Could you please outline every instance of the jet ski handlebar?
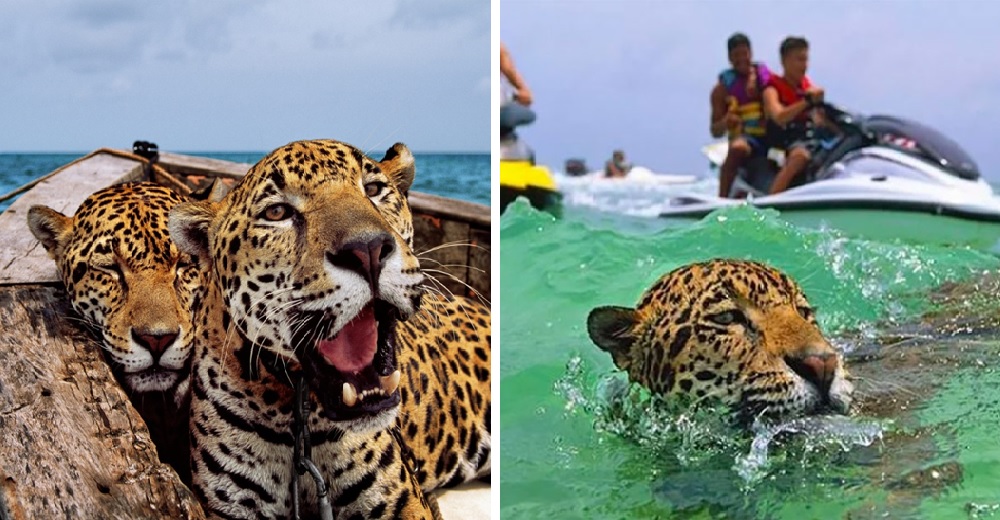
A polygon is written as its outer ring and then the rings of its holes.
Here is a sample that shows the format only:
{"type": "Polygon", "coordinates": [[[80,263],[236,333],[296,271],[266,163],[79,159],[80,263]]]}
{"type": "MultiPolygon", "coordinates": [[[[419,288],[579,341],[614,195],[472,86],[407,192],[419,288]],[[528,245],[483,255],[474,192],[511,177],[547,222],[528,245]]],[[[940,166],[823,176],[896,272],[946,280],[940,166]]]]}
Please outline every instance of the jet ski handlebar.
{"type": "Polygon", "coordinates": [[[834,104],[825,102],[815,105],[824,112],[827,117],[833,122],[839,125],[847,125],[858,126],[858,118],[852,113],[834,104]]]}
{"type": "Polygon", "coordinates": [[[859,114],[851,112],[837,105],[826,102],[815,105],[823,111],[827,119],[842,131],[847,133],[860,135],[867,139],[874,139],[874,134],[865,124],[865,117],[859,114]]]}

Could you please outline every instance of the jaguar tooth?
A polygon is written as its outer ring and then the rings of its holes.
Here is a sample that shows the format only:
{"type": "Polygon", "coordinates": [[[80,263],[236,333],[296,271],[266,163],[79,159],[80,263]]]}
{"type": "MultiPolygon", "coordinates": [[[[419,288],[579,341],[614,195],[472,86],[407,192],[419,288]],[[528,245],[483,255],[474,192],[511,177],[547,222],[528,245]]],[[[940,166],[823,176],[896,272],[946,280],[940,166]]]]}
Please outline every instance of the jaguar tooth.
{"type": "Polygon", "coordinates": [[[401,372],[398,369],[391,374],[386,376],[380,376],[380,383],[382,391],[389,395],[390,395],[397,390],[401,376],[401,372]]]}
{"type": "Polygon", "coordinates": [[[348,382],[343,383],[343,391],[342,396],[344,404],[348,407],[352,407],[356,404],[358,396],[356,391],[354,387],[348,382]]]}

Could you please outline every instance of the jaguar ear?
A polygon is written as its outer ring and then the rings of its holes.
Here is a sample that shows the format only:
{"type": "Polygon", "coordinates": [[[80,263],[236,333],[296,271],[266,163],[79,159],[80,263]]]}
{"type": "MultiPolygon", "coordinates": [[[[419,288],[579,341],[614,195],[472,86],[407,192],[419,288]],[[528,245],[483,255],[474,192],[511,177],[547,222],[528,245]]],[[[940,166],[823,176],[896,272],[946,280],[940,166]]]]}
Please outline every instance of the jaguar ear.
{"type": "Polygon", "coordinates": [[[208,230],[217,210],[216,204],[208,201],[196,201],[178,204],[171,210],[169,218],[168,225],[171,237],[181,251],[202,259],[209,259],[209,243],[208,230]]]}
{"type": "Polygon", "coordinates": [[[219,202],[226,196],[231,189],[221,178],[215,178],[209,186],[197,192],[192,193],[189,197],[193,200],[206,200],[210,202],[219,202]]]}
{"type": "Polygon", "coordinates": [[[386,151],[384,158],[378,163],[381,169],[394,183],[399,191],[405,195],[408,193],[414,179],[415,173],[415,167],[413,155],[405,144],[401,143],[396,143],[386,151]]]}
{"type": "Polygon", "coordinates": [[[65,216],[59,212],[43,205],[34,205],[29,210],[27,218],[28,226],[31,231],[47,251],[50,257],[55,258],[56,253],[65,243],[73,226],[73,218],[65,216]]]}
{"type": "Polygon", "coordinates": [[[631,362],[630,355],[630,349],[635,339],[633,332],[638,320],[635,309],[626,307],[607,306],[595,308],[590,312],[587,322],[588,333],[592,341],[603,350],[610,353],[616,365],[626,371],[631,362]]]}

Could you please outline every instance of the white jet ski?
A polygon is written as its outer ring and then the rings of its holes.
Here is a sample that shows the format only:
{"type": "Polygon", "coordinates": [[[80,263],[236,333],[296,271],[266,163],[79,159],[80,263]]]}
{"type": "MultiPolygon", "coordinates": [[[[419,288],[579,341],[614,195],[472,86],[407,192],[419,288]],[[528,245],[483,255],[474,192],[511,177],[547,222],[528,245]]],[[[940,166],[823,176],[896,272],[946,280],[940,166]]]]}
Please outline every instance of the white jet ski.
{"type": "MultiPolygon", "coordinates": [[[[958,144],[934,129],[913,121],[886,115],[859,116],[827,104],[823,106],[829,120],[841,130],[841,134],[824,142],[804,174],[785,192],[768,196],[768,189],[776,174],[783,154],[774,154],[750,160],[739,172],[730,193],[731,198],[721,198],[703,193],[684,193],[671,198],[667,207],[660,212],[663,217],[701,217],[719,208],[746,203],[759,207],[780,210],[857,209],[907,211],[944,215],[979,221],[1000,222],[1000,198],[995,197],[991,186],[982,178],[975,162],[958,144]]],[[[704,147],[703,152],[714,165],[720,166],[725,158],[728,144],[721,142],[704,147]]]]}

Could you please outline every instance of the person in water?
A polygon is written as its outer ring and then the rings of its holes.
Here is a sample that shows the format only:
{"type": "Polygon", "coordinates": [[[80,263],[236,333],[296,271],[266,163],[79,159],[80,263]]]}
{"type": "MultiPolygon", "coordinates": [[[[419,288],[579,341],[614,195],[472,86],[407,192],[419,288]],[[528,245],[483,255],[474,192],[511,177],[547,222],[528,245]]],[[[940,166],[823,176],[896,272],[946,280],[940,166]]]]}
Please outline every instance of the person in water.
{"type": "Polygon", "coordinates": [[[781,42],[780,51],[783,72],[782,76],[772,75],[763,93],[764,110],[768,120],[768,135],[773,144],[786,150],[785,162],[772,184],[770,193],[775,194],[786,190],[795,178],[804,171],[819,146],[819,137],[814,130],[826,124],[823,112],[815,108],[824,102],[824,90],[811,82],[807,76],[809,44],[805,38],[790,36],[781,42]]]}
{"type": "Polygon", "coordinates": [[[750,157],[766,155],[765,128],[761,100],[762,93],[772,74],[764,63],[753,62],[750,40],[745,34],[735,33],[727,40],[728,56],[731,67],[719,74],[717,82],[710,94],[711,109],[710,134],[717,139],[728,133],[729,140],[727,156],[720,169],[719,197],[727,197],[739,167],[750,157]]]}
{"type": "Polygon", "coordinates": [[[610,178],[623,178],[628,174],[632,167],[632,164],[626,161],[624,151],[622,150],[615,150],[611,159],[606,162],[605,169],[605,177],[610,178]]]}
{"type": "Polygon", "coordinates": [[[514,89],[510,94],[507,88],[503,89],[503,99],[499,116],[500,120],[501,140],[512,138],[513,132],[516,127],[532,123],[536,117],[535,113],[529,107],[533,101],[532,93],[523,78],[515,67],[514,62],[506,46],[501,42],[500,47],[500,70],[510,87],[514,89]]]}

